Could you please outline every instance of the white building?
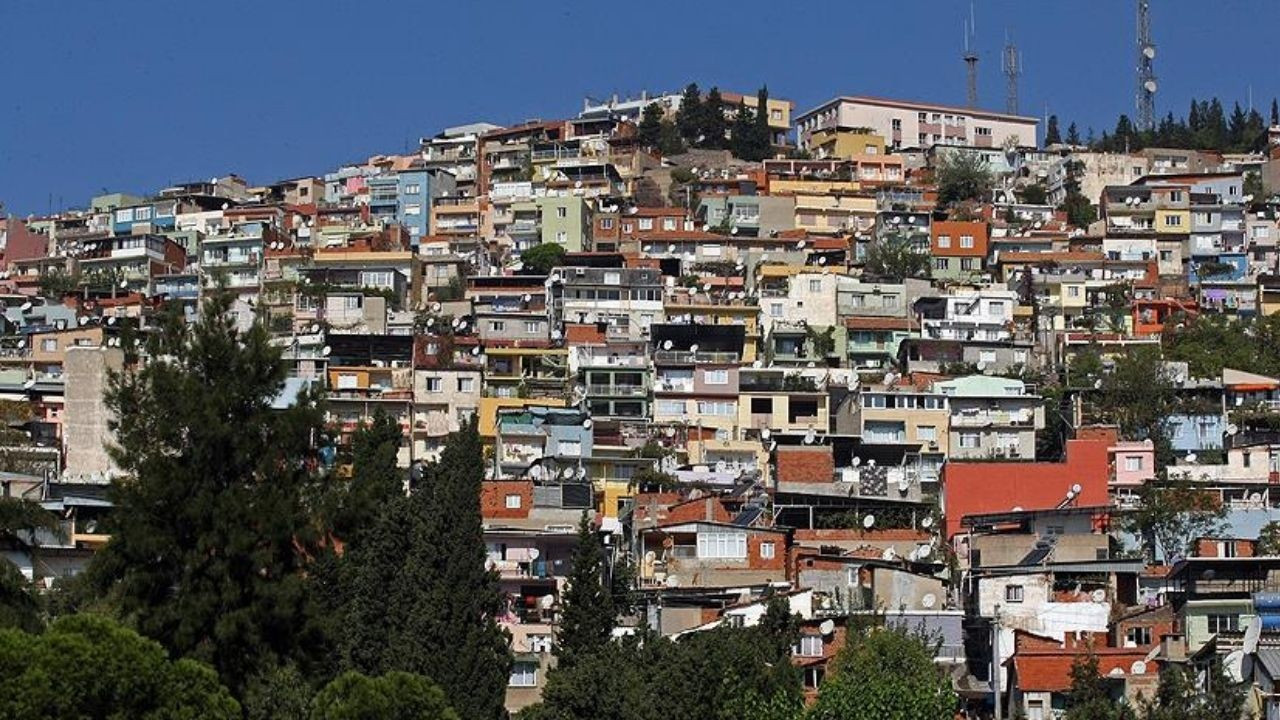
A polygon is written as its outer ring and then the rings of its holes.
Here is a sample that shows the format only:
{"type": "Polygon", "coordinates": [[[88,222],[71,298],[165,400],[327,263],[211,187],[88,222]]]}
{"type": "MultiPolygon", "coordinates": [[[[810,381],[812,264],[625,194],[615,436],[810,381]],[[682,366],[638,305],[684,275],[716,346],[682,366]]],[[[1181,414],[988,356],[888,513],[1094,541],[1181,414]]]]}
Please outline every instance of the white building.
{"type": "Polygon", "coordinates": [[[927,149],[939,144],[992,148],[1037,146],[1037,119],[960,107],[858,96],[841,96],[833,99],[797,117],[799,147],[808,149],[810,137],[816,132],[856,128],[867,128],[884,137],[890,147],[927,149]]]}

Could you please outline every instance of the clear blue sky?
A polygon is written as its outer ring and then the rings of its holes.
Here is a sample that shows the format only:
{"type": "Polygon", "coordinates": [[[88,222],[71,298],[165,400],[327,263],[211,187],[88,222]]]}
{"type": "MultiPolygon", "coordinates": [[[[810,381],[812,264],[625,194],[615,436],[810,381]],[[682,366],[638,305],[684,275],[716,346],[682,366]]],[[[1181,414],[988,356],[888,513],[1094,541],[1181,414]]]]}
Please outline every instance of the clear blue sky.
{"type": "MultiPolygon", "coordinates": [[[[579,110],[583,96],[676,89],[689,81],[749,92],[766,82],[774,95],[793,99],[802,111],[834,95],[857,93],[956,103],[965,98],[960,26],[969,9],[965,0],[786,2],[695,0],[676,2],[400,0],[225,0],[215,3],[160,0],[0,0],[0,201],[18,215],[84,204],[101,189],[149,193],[168,183],[236,172],[254,183],[313,173],[378,152],[397,152],[446,126],[478,120],[509,123],[532,117],[568,116],[579,110]]],[[[999,57],[1007,26],[1022,49],[1021,111],[1028,114],[1054,113],[1085,127],[1110,128],[1119,112],[1133,113],[1134,7],[1129,0],[976,0],[982,106],[1004,109],[1004,86],[999,57]]],[[[1154,0],[1153,34],[1159,47],[1157,111],[1184,114],[1192,96],[1246,100],[1249,85],[1263,113],[1280,90],[1274,44],[1280,9],[1276,0],[1154,0]]]]}

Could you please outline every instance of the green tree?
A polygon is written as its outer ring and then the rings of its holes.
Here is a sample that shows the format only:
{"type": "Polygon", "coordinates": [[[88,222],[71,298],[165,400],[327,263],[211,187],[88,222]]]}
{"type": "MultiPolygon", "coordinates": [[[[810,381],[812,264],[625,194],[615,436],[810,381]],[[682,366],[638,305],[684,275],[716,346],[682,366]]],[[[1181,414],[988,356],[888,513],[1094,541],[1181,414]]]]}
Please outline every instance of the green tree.
{"type": "Polygon", "coordinates": [[[754,113],[746,105],[744,101],[739,102],[730,131],[730,149],[735,157],[745,160],[754,160],[755,151],[753,134],[754,128],[754,113]]]}
{"type": "Polygon", "coordinates": [[[1063,143],[1060,133],[1058,117],[1055,115],[1050,115],[1047,121],[1044,143],[1046,147],[1063,143]]]}
{"type": "Polygon", "coordinates": [[[869,247],[864,267],[864,273],[889,282],[899,282],[906,278],[926,278],[930,276],[931,268],[929,255],[914,248],[909,240],[901,236],[891,235],[872,242],[869,247]]]}
{"type": "Polygon", "coordinates": [[[676,126],[686,145],[699,145],[704,125],[703,117],[704,113],[701,93],[696,83],[689,83],[682,93],[681,103],[676,116],[676,126]]]}
{"type": "Polygon", "coordinates": [[[686,151],[685,143],[678,130],[675,123],[668,119],[664,119],[660,122],[658,148],[663,156],[669,156],[678,155],[686,151]]]}
{"type": "MultiPolygon", "coordinates": [[[[0,558],[0,628],[10,627],[34,632],[41,627],[41,613],[40,604],[37,596],[17,567],[5,559],[0,558]]],[[[62,536],[63,532],[57,516],[43,508],[37,502],[11,497],[0,497],[0,542],[32,548],[32,534],[38,532],[52,533],[56,536],[62,536]]]]}
{"type": "Polygon", "coordinates": [[[1155,694],[1151,698],[1141,697],[1138,702],[1138,714],[1141,720],[1192,720],[1195,701],[1195,694],[1184,670],[1176,664],[1170,664],[1161,670],[1155,694]]]}
{"type": "Polygon", "coordinates": [[[757,93],[757,101],[754,116],[753,137],[757,150],[758,160],[768,159],[772,154],[772,132],[770,126],[769,108],[768,107],[769,95],[767,86],[762,86],[757,93]]]}
{"type": "Polygon", "coordinates": [[[406,473],[398,467],[398,457],[403,439],[403,433],[396,419],[381,408],[377,408],[368,424],[363,424],[351,438],[351,481],[336,488],[335,511],[333,519],[327,525],[338,537],[347,542],[355,541],[359,533],[370,526],[383,507],[404,494],[406,473]]]}
{"type": "Polygon", "coordinates": [[[1258,203],[1265,202],[1268,198],[1268,192],[1263,182],[1261,174],[1256,171],[1245,172],[1242,190],[1244,195],[1251,197],[1253,202],[1258,203]]]}
{"type": "Polygon", "coordinates": [[[985,201],[993,185],[993,179],[985,158],[977,153],[949,150],[943,150],[938,153],[934,170],[939,205],[947,207],[967,201],[985,201]]]}
{"type": "Polygon", "coordinates": [[[1147,483],[1139,492],[1139,507],[1124,518],[1124,526],[1142,539],[1147,558],[1152,561],[1157,560],[1157,553],[1167,565],[1175,558],[1189,556],[1197,539],[1220,534],[1223,528],[1226,509],[1214,493],[1196,485],[1189,478],[1177,477],[1147,483]]]}
{"type": "Polygon", "coordinates": [[[1257,551],[1259,555],[1272,556],[1280,555],[1280,522],[1276,521],[1270,521],[1261,528],[1257,540],[1257,551]]]}
{"type": "Polygon", "coordinates": [[[93,558],[89,571],[99,589],[143,634],[160,641],[169,651],[210,663],[235,693],[261,668],[293,659],[304,663],[323,653],[324,640],[314,614],[306,568],[319,539],[305,499],[315,486],[313,437],[321,426],[321,413],[308,396],[284,411],[271,408],[283,385],[286,369],[261,322],[241,333],[230,316],[230,297],[218,292],[206,303],[196,324],[187,327],[176,313],[167,313],[146,343],[151,362],[110,375],[104,400],[116,419],[110,423],[117,443],[108,450],[126,477],[115,485],[110,543],[93,558]]]}
{"type": "Polygon", "coordinates": [[[1075,122],[1071,122],[1067,128],[1066,143],[1072,146],[1078,146],[1082,144],[1081,136],[1080,136],[1078,128],[1075,122]]]}
{"type": "Polygon", "coordinates": [[[1020,202],[1027,204],[1040,205],[1047,204],[1047,191],[1043,184],[1035,183],[1036,184],[1027,185],[1020,189],[1017,194],[1020,202]]]}
{"type": "Polygon", "coordinates": [[[308,720],[315,690],[294,664],[265,669],[247,682],[243,703],[246,720],[308,720]]]}
{"type": "Polygon", "coordinates": [[[562,595],[560,622],[556,631],[555,654],[560,665],[568,667],[609,641],[615,622],[615,610],[611,594],[605,582],[606,569],[604,551],[599,538],[594,531],[588,515],[585,511],[580,519],[570,575],[567,579],[567,587],[562,595]]]}
{"type": "Polygon", "coordinates": [[[658,103],[650,103],[643,109],[640,122],[637,131],[637,139],[644,148],[657,148],[661,145],[662,122],[664,118],[664,111],[658,103]]]}
{"type": "Polygon", "coordinates": [[[391,672],[379,677],[372,678],[353,672],[347,672],[332,681],[315,697],[310,720],[458,720],[459,716],[449,705],[442,690],[425,677],[403,672],[391,672]]]}
{"type": "Polygon", "coordinates": [[[1065,212],[1071,225],[1081,228],[1086,228],[1098,218],[1091,201],[1081,191],[1080,178],[1084,171],[1084,166],[1082,162],[1077,160],[1068,160],[1065,167],[1066,177],[1065,185],[1066,194],[1063,202],[1059,209],[1065,212]]]}
{"type": "Polygon", "coordinates": [[[1160,350],[1156,347],[1140,347],[1117,358],[1112,371],[1103,376],[1099,393],[1098,408],[1105,417],[1119,426],[1122,436],[1127,439],[1151,440],[1159,447],[1167,442],[1167,419],[1173,410],[1176,397],[1176,389],[1164,365],[1160,350]]]}
{"type": "Polygon", "coordinates": [[[562,266],[566,252],[565,248],[557,243],[542,243],[521,252],[520,259],[524,269],[539,275],[549,274],[554,268],[562,266]]]}
{"type": "Polygon", "coordinates": [[[0,630],[0,717],[16,720],[112,720],[116,718],[136,718],[147,720],[198,718],[213,720],[240,720],[241,709],[210,668],[190,659],[170,661],[161,645],[98,615],[80,615],[57,619],[43,634],[29,634],[15,630],[0,630]]]}
{"type": "Polygon", "coordinates": [[[818,698],[807,717],[813,720],[951,720],[957,706],[957,698],[950,679],[934,662],[934,649],[923,637],[899,627],[882,627],[863,632],[850,627],[848,644],[836,658],[830,673],[822,684],[818,698]]]}
{"type": "Polygon", "coordinates": [[[1127,705],[1113,700],[1106,680],[1100,675],[1098,658],[1090,647],[1087,652],[1077,655],[1074,660],[1070,672],[1072,684],[1068,694],[1065,720],[1126,720],[1134,715],[1127,705]]]}
{"type": "Polygon", "coordinates": [[[483,473],[483,450],[474,420],[449,438],[439,462],[425,466],[422,479],[408,495],[388,503],[359,547],[353,548],[342,574],[346,604],[342,653],[345,668],[373,675],[402,671],[431,677],[443,688],[450,704],[464,720],[485,720],[500,716],[511,662],[508,636],[494,620],[504,604],[493,572],[487,570],[479,500],[483,473]]]}
{"type": "Polygon", "coordinates": [[[700,131],[701,140],[698,147],[713,149],[721,149],[727,146],[726,142],[729,128],[725,110],[725,104],[720,92],[717,87],[712,87],[708,93],[702,105],[700,131]]]}

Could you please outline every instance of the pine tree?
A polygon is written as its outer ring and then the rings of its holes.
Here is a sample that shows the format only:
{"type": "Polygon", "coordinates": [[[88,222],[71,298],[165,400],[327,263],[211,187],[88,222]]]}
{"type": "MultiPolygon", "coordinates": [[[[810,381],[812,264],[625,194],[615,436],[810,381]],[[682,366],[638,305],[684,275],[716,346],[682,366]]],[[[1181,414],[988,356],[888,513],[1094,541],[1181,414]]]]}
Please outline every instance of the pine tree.
{"type": "Polygon", "coordinates": [[[1081,137],[1077,126],[1075,122],[1071,122],[1068,127],[1066,138],[1066,143],[1072,146],[1077,146],[1081,144],[1081,137]]]}
{"type": "Polygon", "coordinates": [[[1277,99],[1273,98],[1270,111],[1270,125],[1275,126],[1280,125],[1280,104],[1278,104],[1277,99]]]}
{"type": "Polygon", "coordinates": [[[611,593],[604,581],[606,571],[604,553],[599,539],[594,532],[588,516],[584,511],[580,519],[571,573],[567,580],[567,588],[561,598],[561,615],[556,637],[555,650],[560,666],[569,667],[582,658],[592,653],[609,641],[615,622],[615,611],[611,593]]]}
{"type": "Polygon", "coordinates": [[[770,120],[768,107],[769,95],[767,86],[762,86],[758,91],[753,130],[753,140],[755,149],[754,160],[764,160],[772,155],[772,132],[769,124],[770,120]]]}
{"type": "Polygon", "coordinates": [[[661,142],[662,122],[664,115],[662,108],[656,103],[651,103],[643,109],[637,132],[637,138],[642,147],[649,148],[658,148],[661,142]]]}
{"type": "Polygon", "coordinates": [[[142,633],[161,642],[173,653],[209,662],[235,694],[242,691],[246,679],[265,667],[316,658],[322,647],[305,568],[318,543],[304,499],[314,482],[309,470],[316,460],[311,440],[322,419],[310,397],[283,411],[270,407],[283,385],[286,369],[261,322],[240,333],[229,315],[231,299],[220,292],[207,301],[196,324],[187,327],[175,313],[165,313],[160,329],[148,339],[149,362],[111,375],[105,401],[117,419],[110,423],[117,443],[109,453],[128,477],[115,485],[111,543],[93,559],[89,577],[142,633]]]}
{"type": "Polygon", "coordinates": [[[1246,146],[1247,116],[1241,107],[1239,102],[1235,102],[1227,126],[1227,143],[1228,147],[1234,150],[1241,150],[1246,146]]]}
{"type": "Polygon", "coordinates": [[[704,113],[700,90],[696,83],[690,83],[683,92],[680,107],[677,112],[676,119],[676,125],[680,135],[684,140],[686,144],[693,146],[699,143],[704,124],[703,117],[704,113]]]}
{"type": "Polygon", "coordinates": [[[678,155],[686,151],[685,143],[675,123],[668,119],[663,119],[660,124],[659,137],[659,149],[663,156],[669,156],[678,155]]]}
{"type": "Polygon", "coordinates": [[[1057,115],[1050,115],[1047,122],[1044,143],[1046,147],[1063,143],[1060,135],[1059,126],[1059,121],[1057,115]]]}
{"type": "Polygon", "coordinates": [[[701,147],[715,149],[725,148],[728,131],[728,122],[725,116],[724,103],[720,92],[717,87],[712,87],[708,93],[702,108],[701,129],[701,147]]]}

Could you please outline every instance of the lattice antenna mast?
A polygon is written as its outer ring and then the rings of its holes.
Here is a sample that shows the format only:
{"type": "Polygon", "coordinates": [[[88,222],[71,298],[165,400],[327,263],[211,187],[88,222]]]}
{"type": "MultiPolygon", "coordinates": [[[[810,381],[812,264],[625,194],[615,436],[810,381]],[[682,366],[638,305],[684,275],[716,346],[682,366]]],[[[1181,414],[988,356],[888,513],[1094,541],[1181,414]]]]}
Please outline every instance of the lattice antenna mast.
{"type": "Polygon", "coordinates": [[[1019,110],[1018,91],[1018,82],[1022,69],[1020,55],[1016,45],[1011,39],[1007,39],[1003,55],[1003,71],[1006,77],[1006,113],[1017,116],[1019,110]]]}
{"type": "Polygon", "coordinates": [[[1148,131],[1154,129],[1155,117],[1154,100],[1158,85],[1154,69],[1153,61],[1156,55],[1156,48],[1151,38],[1150,29],[1150,0],[1137,0],[1137,52],[1136,125],[1139,130],[1148,131]]]}
{"type": "Polygon", "coordinates": [[[977,68],[979,58],[976,51],[976,29],[974,19],[974,8],[971,2],[970,9],[970,16],[964,28],[964,50],[963,59],[966,65],[967,79],[967,103],[969,107],[974,108],[978,107],[977,68]]]}

